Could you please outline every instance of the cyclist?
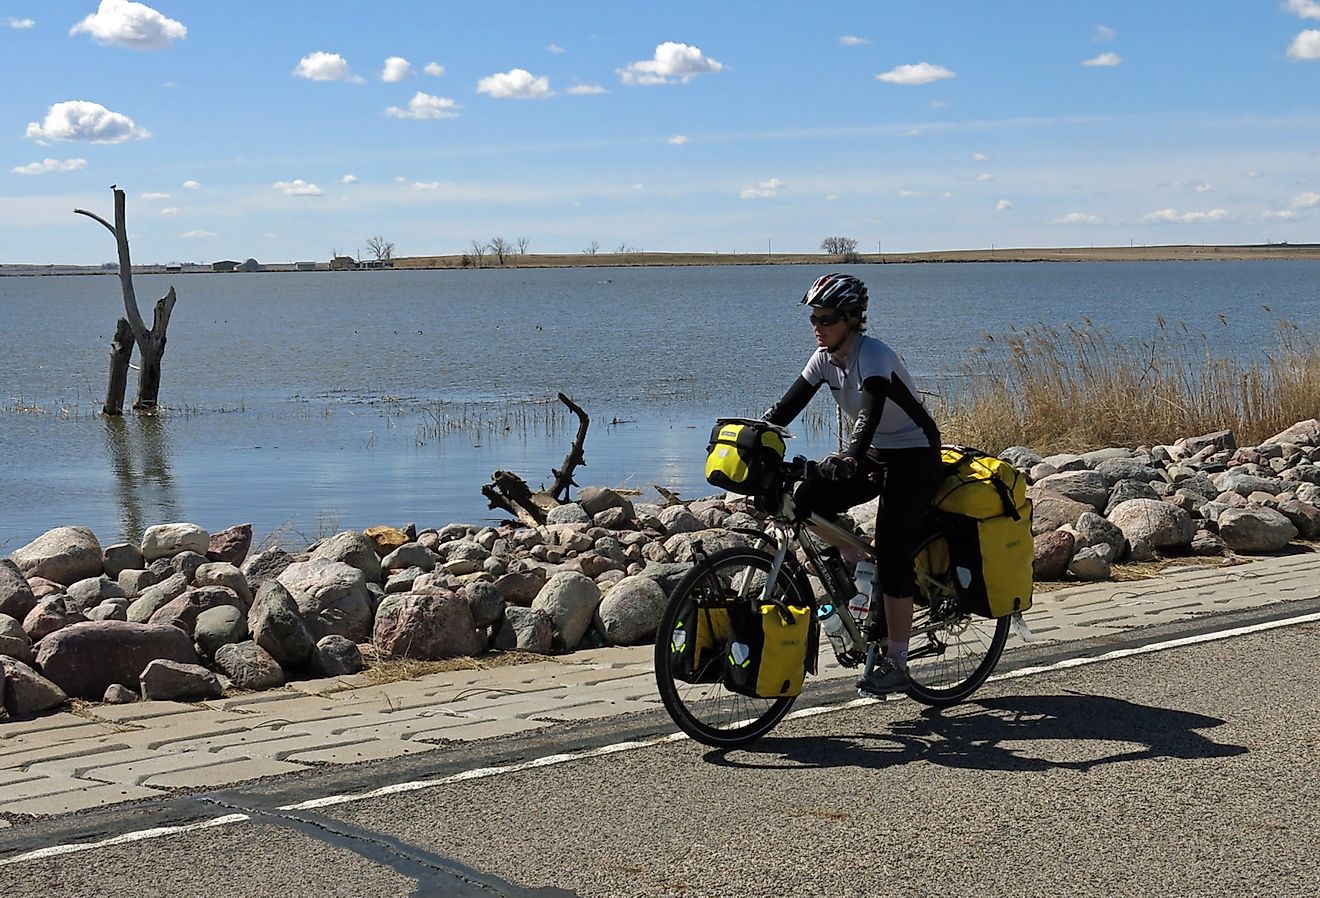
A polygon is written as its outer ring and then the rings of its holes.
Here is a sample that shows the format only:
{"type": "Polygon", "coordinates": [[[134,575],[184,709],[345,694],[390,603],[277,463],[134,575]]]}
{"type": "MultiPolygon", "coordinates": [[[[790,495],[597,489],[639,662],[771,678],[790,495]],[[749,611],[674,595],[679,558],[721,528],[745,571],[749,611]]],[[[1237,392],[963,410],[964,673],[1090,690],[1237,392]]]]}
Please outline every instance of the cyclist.
{"type": "MultiPolygon", "coordinates": [[[[904,689],[908,685],[907,656],[912,624],[915,587],[912,559],[921,523],[938,481],[940,433],[900,358],[887,344],[865,333],[868,291],[861,279],[837,272],[817,278],[800,302],[809,307],[817,348],[785,395],[762,416],[771,423],[785,427],[798,416],[823,384],[828,384],[835,401],[853,424],[846,448],[819,461],[819,479],[805,481],[798,495],[812,510],[831,515],[880,496],[875,535],[877,573],[872,595],[882,595],[888,640],[886,655],[856,684],[861,691],[878,695],[904,689]]],[[[870,621],[874,621],[877,606],[873,600],[870,621]]]]}

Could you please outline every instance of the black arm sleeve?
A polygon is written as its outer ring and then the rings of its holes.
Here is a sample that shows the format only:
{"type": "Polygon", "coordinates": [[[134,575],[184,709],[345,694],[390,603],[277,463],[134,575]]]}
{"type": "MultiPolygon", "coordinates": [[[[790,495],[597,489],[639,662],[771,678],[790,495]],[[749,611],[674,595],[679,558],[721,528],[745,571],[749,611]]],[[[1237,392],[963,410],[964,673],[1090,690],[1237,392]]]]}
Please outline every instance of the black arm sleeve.
{"type": "Polygon", "coordinates": [[[765,421],[780,426],[788,426],[806,407],[819,388],[820,384],[812,385],[804,378],[800,374],[781,399],[769,408],[762,416],[765,421]]]}
{"type": "Polygon", "coordinates": [[[851,457],[860,462],[865,458],[882,415],[890,384],[887,378],[880,376],[871,376],[864,380],[861,387],[862,397],[862,405],[855,421],[848,445],[843,454],[851,457]]]}

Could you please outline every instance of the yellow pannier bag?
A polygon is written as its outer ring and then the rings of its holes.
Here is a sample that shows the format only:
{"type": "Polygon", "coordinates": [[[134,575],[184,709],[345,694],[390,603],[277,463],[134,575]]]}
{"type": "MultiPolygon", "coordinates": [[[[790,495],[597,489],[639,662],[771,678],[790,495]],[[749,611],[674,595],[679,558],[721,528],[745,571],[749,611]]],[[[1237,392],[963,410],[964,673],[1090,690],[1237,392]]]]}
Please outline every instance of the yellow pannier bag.
{"type": "Polygon", "coordinates": [[[813,616],[812,608],[774,603],[761,604],[758,608],[744,601],[730,607],[731,632],[725,663],[724,685],[739,694],[764,698],[776,698],[800,695],[806,670],[813,616]]]}
{"type": "Polygon", "coordinates": [[[766,424],[750,421],[717,423],[712,431],[705,468],[705,475],[708,482],[721,489],[747,495],[756,495],[766,489],[777,465],[783,460],[786,448],[783,439],[766,424]]]}
{"type": "Polygon", "coordinates": [[[670,637],[670,668],[675,678],[692,683],[717,683],[723,676],[723,659],[730,632],[729,613],[727,607],[700,607],[694,602],[677,621],[670,637]]]}
{"type": "Polygon", "coordinates": [[[917,568],[937,576],[950,575],[963,607],[971,613],[994,619],[1029,609],[1032,603],[1034,545],[1031,524],[1031,502],[1025,497],[1026,478],[1007,462],[965,447],[944,446],[941,452],[944,474],[932,503],[939,511],[947,542],[938,540],[918,553],[917,568]]]}

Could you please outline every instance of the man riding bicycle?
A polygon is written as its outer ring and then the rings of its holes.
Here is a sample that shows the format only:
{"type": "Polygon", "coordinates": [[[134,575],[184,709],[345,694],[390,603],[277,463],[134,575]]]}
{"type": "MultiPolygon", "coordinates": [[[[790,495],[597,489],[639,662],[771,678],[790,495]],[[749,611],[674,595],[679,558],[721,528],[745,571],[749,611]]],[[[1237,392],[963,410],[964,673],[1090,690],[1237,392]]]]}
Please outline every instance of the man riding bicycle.
{"type": "MultiPolygon", "coordinates": [[[[802,412],[823,383],[828,385],[842,412],[853,424],[846,448],[819,461],[820,478],[803,483],[798,498],[819,514],[835,514],[880,496],[875,535],[877,582],[872,594],[882,594],[888,641],[886,655],[856,685],[863,691],[877,695],[906,689],[908,648],[912,626],[915,586],[912,559],[923,519],[936,488],[940,466],[940,434],[900,357],[884,342],[866,334],[867,289],[859,278],[839,273],[819,277],[800,301],[809,307],[817,348],[785,395],[762,416],[773,425],[786,426],[802,412]]],[[[856,564],[855,551],[843,546],[846,560],[856,564]]],[[[875,622],[878,610],[874,601],[867,621],[875,622]]]]}

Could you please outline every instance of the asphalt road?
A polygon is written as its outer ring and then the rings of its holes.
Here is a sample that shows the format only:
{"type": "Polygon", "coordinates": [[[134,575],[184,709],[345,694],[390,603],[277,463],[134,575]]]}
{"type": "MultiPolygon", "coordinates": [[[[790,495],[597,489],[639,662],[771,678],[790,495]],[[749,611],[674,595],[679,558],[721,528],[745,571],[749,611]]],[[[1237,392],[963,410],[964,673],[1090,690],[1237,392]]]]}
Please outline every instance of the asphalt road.
{"type": "MultiPolygon", "coordinates": [[[[1011,895],[1320,895],[1320,707],[1315,670],[1320,624],[1310,623],[990,683],[967,704],[938,713],[906,700],[847,707],[787,722],[750,749],[720,753],[688,741],[673,741],[311,809],[278,810],[300,801],[582,749],[667,730],[662,720],[629,718],[558,731],[556,736],[425,755],[359,771],[357,781],[334,780],[331,773],[259,784],[242,793],[212,793],[0,830],[0,860],[39,847],[246,812],[247,821],[0,866],[0,895],[28,895],[149,896],[157,895],[750,896],[1011,895]]],[[[846,702],[843,691],[820,691],[815,701],[846,702]]],[[[1072,653],[1094,654],[1111,646],[1073,644],[1072,653]]],[[[1142,638],[1169,638],[1168,628],[1142,638]]]]}

